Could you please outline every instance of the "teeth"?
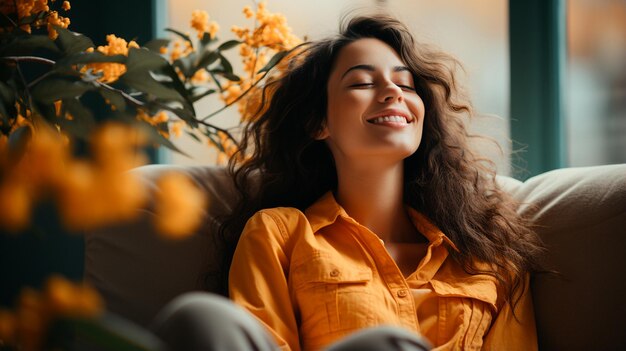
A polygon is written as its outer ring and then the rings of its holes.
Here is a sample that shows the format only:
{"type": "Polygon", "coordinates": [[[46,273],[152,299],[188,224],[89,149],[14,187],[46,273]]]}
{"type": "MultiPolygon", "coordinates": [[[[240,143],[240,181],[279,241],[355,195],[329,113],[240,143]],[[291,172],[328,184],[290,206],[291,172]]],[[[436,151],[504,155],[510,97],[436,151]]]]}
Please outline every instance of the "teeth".
{"type": "Polygon", "coordinates": [[[396,123],[407,123],[407,121],[405,117],[401,116],[381,116],[383,117],[378,117],[372,120],[371,119],[371,123],[376,123],[374,124],[381,123],[389,122],[396,123]]]}

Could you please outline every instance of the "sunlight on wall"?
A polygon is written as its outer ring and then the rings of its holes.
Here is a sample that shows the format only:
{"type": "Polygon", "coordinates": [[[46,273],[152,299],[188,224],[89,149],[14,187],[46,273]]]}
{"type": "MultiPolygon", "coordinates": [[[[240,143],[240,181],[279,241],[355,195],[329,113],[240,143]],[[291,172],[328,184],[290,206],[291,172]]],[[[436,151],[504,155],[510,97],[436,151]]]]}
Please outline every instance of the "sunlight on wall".
{"type": "MultiPolygon", "coordinates": [[[[370,9],[378,5],[382,6],[408,25],[419,41],[434,44],[457,57],[464,65],[466,72],[461,77],[473,101],[477,117],[472,124],[471,131],[494,138],[498,141],[506,153],[510,150],[508,138],[509,132],[509,78],[507,1],[497,0],[447,0],[443,1],[411,0],[380,1],[366,0],[339,1],[333,0],[299,1],[287,0],[268,0],[269,11],[283,13],[296,35],[314,40],[337,32],[340,17],[353,10],[370,9]]],[[[189,0],[168,0],[169,26],[178,29],[187,29],[191,12],[196,9],[206,10],[213,20],[217,21],[221,27],[218,37],[229,40],[234,37],[230,30],[231,25],[250,25],[250,20],[245,19],[241,9],[247,5],[254,5],[252,0],[211,1],[189,0]]],[[[192,156],[191,158],[176,154],[169,154],[169,162],[188,165],[214,163],[216,156],[212,149],[189,138],[182,137],[173,141],[192,156]]],[[[508,157],[502,157],[490,144],[482,142],[481,149],[487,157],[496,161],[500,173],[509,174],[508,157]]],[[[238,117],[235,108],[216,117],[215,121],[224,126],[231,126],[237,123],[238,117]]],[[[204,115],[220,107],[220,101],[204,101],[197,108],[200,115],[204,115]]],[[[231,56],[234,64],[238,61],[235,56],[231,56]]]]}

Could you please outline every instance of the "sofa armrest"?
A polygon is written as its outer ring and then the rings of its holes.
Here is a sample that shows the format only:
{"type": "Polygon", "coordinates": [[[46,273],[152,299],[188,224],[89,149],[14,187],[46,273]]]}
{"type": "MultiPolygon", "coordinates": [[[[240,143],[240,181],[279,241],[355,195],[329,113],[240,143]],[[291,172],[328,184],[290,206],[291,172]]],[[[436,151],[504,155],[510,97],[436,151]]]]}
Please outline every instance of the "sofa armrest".
{"type": "Polygon", "coordinates": [[[540,349],[555,350],[600,349],[604,350],[626,349],[626,338],[624,318],[626,311],[626,213],[626,164],[590,167],[561,169],[539,175],[528,180],[512,192],[513,196],[524,204],[520,211],[531,218],[538,233],[548,249],[546,257],[548,267],[557,271],[558,275],[548,274],[538,274],[533,277],[532,286],[540,349]]]}

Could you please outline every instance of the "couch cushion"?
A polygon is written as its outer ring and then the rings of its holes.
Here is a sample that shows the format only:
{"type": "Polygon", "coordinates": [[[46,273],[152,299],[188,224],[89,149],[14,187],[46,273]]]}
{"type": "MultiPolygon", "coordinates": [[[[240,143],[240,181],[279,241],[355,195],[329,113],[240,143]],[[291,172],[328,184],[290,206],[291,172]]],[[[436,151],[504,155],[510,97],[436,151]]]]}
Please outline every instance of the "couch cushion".
{"type": "Polygon", "coordinates": [[[226,175],[225,169],[217,167],[182,167],[166,165],[152,165],[139,168],[133,171],[141,178],[152,194],[156,188],[155,181],[161,175],[170,171],[186,173],[206,193],[209,204],[203,224],[194,235],[182,240],[171,240],[158,235],[153,224],[155,215],[151,207],[140,210],[135,220],[88,232],[85,237],[85,279],[94,285],[103,295],[108,310],[141,325],[147,325],[160,308],[172,299],[184,292],[203,289],[205,276],[217,268],[221,258],[214,248],[213,240],[218,227],[217,217],[230,211],[234,195],[232,183],[226,175]]]}
{"type": "Polygon", "coordinates": [[[531,217],[539,235],[548,248],[547,264],[560,274],[538,274],[533,279],[532,285],[540,349],[557,350],[600,349],[604,350],[626,349],[626,338],[624,316],[626,312],[626,212],[626,164],[593,167],[561,169],[545,173],[529,179],[520,186],[507,188],[514,197],[525,204],[519,211],[531,217]]]}

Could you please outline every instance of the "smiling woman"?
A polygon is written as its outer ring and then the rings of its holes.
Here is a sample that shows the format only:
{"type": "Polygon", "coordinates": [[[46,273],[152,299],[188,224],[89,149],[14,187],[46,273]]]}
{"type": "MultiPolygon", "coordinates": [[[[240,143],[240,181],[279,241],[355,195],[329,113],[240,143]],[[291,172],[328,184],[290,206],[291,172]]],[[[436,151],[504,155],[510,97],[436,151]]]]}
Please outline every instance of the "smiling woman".
{"type": "Polygon", "coordinates": [[[541,248],[535,235],[515,212],[517,204],[495,184],[495,172],[481,163],[469,147],[465,121],[472,114],[468,102],[459,99],[453,68],[456,62],[445,54],[415,42],[405,25],[390,16],[360,16],[347,21],[338,36],[301,45],[266,86],[263,103],[245,130],[240,156],[232,159],[229,167],[240,195],[239,203],[221,229],[229,276],[229,296],[248,313],[214,297],[196,294],[175,300],[157,319],[155,331],[171,345],[199,348],[219,346],[225,349],[284,349],[377,350],[470,349],[536,350],[536,334],[527,274],[540,268],[536,257],[541,248]],[[204,326],[202,337],[186,328],[190,321],[204,326]]]}
{"type": "Polygon", "coordinates": [[[388,162],[396,163],[416,152],[420,142],[424,116],[424,104],[415,90],[412,75],[392,48],[380,40],[372,38],[366,38],[354,42],[346,46],[337,57],[335,68],[329,78],[328,87],[328,112],[325,125],[318,139],[325,140],[333,155],[337,168],[350,167],[359,167],[353,163],[376,163],[382,165],[388,162]]]}

